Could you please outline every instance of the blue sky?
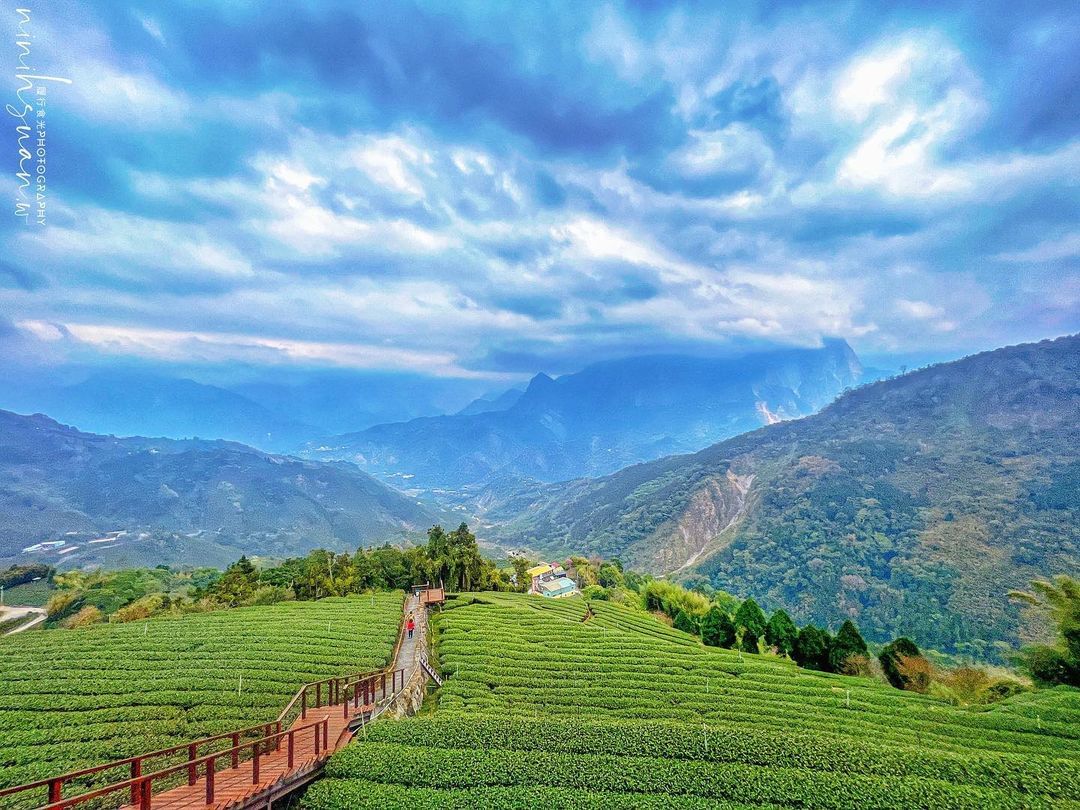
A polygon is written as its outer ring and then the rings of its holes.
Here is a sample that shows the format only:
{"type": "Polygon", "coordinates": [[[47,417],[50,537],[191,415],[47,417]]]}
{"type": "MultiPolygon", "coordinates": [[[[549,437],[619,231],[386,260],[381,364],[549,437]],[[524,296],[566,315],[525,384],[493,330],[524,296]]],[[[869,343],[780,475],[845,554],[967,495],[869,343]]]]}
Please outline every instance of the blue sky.
{"type": "MultiPolygon", "coordinates": [[[[958,354],[1080,329],[1080,8],[1074,3],[527,3],[149,2],[41,3],[33,13],[35,67],[73,80],[49,95],[49,218],[44,228],[4,215],[0,287],[0,351],[36,363],[134,361],[214,367],[325,367],[401,370],[500,382],[538,371],[571,371],[594,359],[659,351],[715,351],[760,344],[809,345],[839,335],[867,355],[958,354]]],[[[15,188],[16,144],[11,119],[4,181],[15,188]]],[[[15,18],[5,11],[4,41],[12,40],[15,18]]]]}

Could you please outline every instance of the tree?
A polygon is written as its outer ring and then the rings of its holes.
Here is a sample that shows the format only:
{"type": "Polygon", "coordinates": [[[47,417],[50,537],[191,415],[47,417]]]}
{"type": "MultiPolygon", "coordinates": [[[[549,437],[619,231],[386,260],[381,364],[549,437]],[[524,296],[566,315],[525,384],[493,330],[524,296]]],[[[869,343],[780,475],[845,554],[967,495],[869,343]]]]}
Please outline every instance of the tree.
{"type": "Polygon", "coordinates": [[[484,560],[480,554],[476,538],[469,530],[467,524],[463,522],[455,531],[446,536],[448,584],[460,591],[470,591],[480,583],[484,560]]]}
{"type": "Polygon", "coordinates": [[[758,640],[758,636],[746,629],[744,629],[742,636],[740,648],[742,651],[755,654],[760,652],[758,640]]]}
{"type": "Polygon", "coordinates": [[[211,588],[211,594],[214,598],[231,606],[238,605],[251,596],[257,587],[259,579],[258,574],[254,566],[244,555],[239,560],[228,567],[221,578],[217,580],[211,588]]]}
{"type": "Polygon", "coordinates": [[[829,659],[829,669],[834,672],[843,672],[845,663],[849,657],[861,655],[865,656],[869,652],[866,643],[856,627],[850,620],[845,620],[835,638],[830,645],[828,653],[829,659]]]}
{"type": "Polygon", "coordinates": [[[728,614],[714,604],[706,613],[701,624],[701,638],[706,645],[730,649],[736,641],[736,629],[728,614]]]}
{"type": "Polygon", "coordinates": [[[674,628],[690,634],[696,634],[698,630],[696,622],[686,611],[679,609],[676,614],[674,621],[674,628]]]}
{"type": "MultiPolygon", "coordinates": [[[[878,656],[884,675],[891,685],[899,689],[908,689],[910,685],[901,670],[900,664],[902,659],[911,659],[922,657],[919,649],[913,641],[906,637],[899,637],[884,646],[878,656]]],[[[909,660],[905,666],[910,670],[912,666],[909,660]]]]}
{"type": "Polygon", "coordinates": [[[449,542],[448,537],[441,525],[434,525],[428,532],[427,555],[432,564],[433,585],[440,584],[449,578],[448,564],[449,554],[449,542]]]}
{"type": "Polygon", "coordinates": [[[531,585],[531,580],[527,573],[528,569],[532,567],[531,561],[524,557],[515,555],[510,557],[510,562],[513,568],[517,591],[523,593],[528,591],[531,585]]]}
{"type": "Polygon", "coordinates": [[[822,662],[827,652],[827,639],[822,630],[813,625],[807,625],[799,631],[795,647],[794,658],[799,665],[805,668],[818,670],[822,669],[822,662]]]}
{"type": "Polygon", "coordinates": [[[1012,600],[1025,603],[1047,612],[1056,627],[1058,642],[1057,646],[1043,645],[1025,648],[1019,656],[1020,663],[1032,678],[1044,685],[1065,684],[1080,687],[1080,581],[1066,575],[1059,575],[1052,581],[1038,580],[1032,582],[1033,593],[1013,591],[1008,594],[1012,600]]]}
{"type": "Polygon", "coordinates": [[[624,585],[625,580],[621,566],[615,565],[613,561],[609,561],[602,564],[599,569],[598,576],[598,583],[605,588],[612,588],[624,585]]]}
{"type": "Polygon", "coordinates": [[[798,629],[787,613],[782,609],[777,609],[770,618],[766,628],[765,635],[766,643],[770,646],[776,648],[777,652],[782,655],[792,656],[798,637],[798,629]]]}
{"type": "Polygon", "coordinates": [[[734,621],[736,628],[744,634],[749,633],[756,638],[761,636],[765,633],[767,622],[764,613],[753,598],[747,598],[740,606],[736,612],[734,621]]]}

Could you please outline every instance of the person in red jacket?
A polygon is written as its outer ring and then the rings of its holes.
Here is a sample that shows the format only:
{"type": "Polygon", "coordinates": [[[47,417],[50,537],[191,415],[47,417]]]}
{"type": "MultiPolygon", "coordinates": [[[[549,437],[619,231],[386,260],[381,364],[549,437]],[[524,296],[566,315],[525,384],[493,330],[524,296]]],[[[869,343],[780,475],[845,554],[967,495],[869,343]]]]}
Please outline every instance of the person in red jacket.
{"type": "Polygon", "coordinates": [[[413,617],[410,615],[407,621],[406,629],[407,629],[408,638],[411,639],[415,628],[415,623],[413,617]]]}

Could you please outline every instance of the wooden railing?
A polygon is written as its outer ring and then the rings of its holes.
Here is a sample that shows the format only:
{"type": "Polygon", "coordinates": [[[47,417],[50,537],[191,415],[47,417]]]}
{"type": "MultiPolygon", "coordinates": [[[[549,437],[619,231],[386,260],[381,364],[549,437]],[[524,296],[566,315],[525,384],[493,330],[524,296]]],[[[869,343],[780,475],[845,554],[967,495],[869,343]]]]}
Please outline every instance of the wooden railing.
{"type": "MultiPolygon", "coordinates": [[[[197,784],[199,767],[203,765],[207,786],[207,803],[212,802],[215,765],[227,756],[230,769],[238,768],[241,761],[252,760],[253,784],[258,784],[260,753],[280,750],[281,740],[286,738],[288,749],[288,768],[292,770],[296,734],[311,728],[323,729],[313,737],[316,757],[328,753],[328,715],[310,724],[289,728],[293,723],[306,720],[309,711],[325,707],[341,705],[343,717],[347,719],[351,710],[375,706],[379,700],[391,699],[406,686],[404,669],[388,669],[377,672],[357,673],[303,684],[274,721],[252,726],[32,782],[0,789],[0,807],[9,806],[3,799],[43,788],[47,795],[47,804],[36,806],[43,810],[61,810],[123,790],[129,790],[129,803],[150,810],[154,782],[176,775],[186,770],[188,785],[197,784]],[[63,797],[64,788],[69,783],[119,768],[126,768],[129,775],[126,779],[91,788],[87,791],[67,798],[63,797]],[[186,760],[147,774],[146,762],[176,755],[186,751],[186,760]],[[200,748],[228,739],[231,744],[227,749],[200,753],[200,748]],[[241,737],[259,733],[258,739],[241,742],[241,737]],[[250,757],[241,755],[250,750],[250,757]]],[[[405,634],[405,621],[401,621],[391,660],[395,661],[405,634]]]]}
{"type": "MultiPolygon", "coordinates": [[[[149,774],[140,774],[129,779],[109,784],[65,799],[60,794],[62,779],[86,775],[87,771],[79,772],[21,787],[27,789],[49,784],[49,802],[40,810],[63,810],[121,791],[130,791],[130,803],[144,810],[151,810],[154,782],[186,771],[189,787],[197,784],[199,767],[204,767],[206,805],[214,804],[215,796],[215,776],[218,771],[217,764],[225,756],[231,757],[231,768],[237,768],[243,751],[251,749],[252,785],[260,784],[260,759],[262,754],[280,750],[282,738],[287,742],[287,768],[293,770],[297,751],[296,737],[312,729],[313,754],[316,760],[325,755],[328,745],[328,717],[307,725],[273,733],[251,741],[167,767],[149,774]]],[[[145,755],[132,761],[144,761],[151,755],[145,755]]],[[[89,770],[94,772],[110,766],[89,770]]],[[[176,751],[185,746],[177,746],[176,751]]]]}
{"type": "Polygon", "coordinates": [[[241,760],[251,759],[253,763],[254,783],[258,784],[259,753],[271,750],[264,747],[272,743],[279,751],[281,738],[288,739],[288,768],[293,768],[294,734],[322,725],[322,739],[314,742],[316,756],[328,750],[327,719],[293,729],[282,729],[291,724],[289,716],[295,712],[299,720],[305,720],[309,711],[325,707],[341,705],[343,717],[348,718],[350,710],[375,705],[377,700],[392,696],[405,686],[405,670],[396,669],[375,673],[366,673],[330,678],[306,684],[299,689],[274,722],[244,728],[37,781],[0,790],[0,799],[38,789],[46,789],[48,801],[41,809],[60,810],[125,789],[130,789],[130,804],[149,810],[153,783],[187,769],[189,786],[196,784],[199,765],[206,765],[207,797],[213,796],[213,765],[227,755],[232,769],[238,768],[241,760]],[[68,798],[63,798],[63,789],[68,783],[124,766],[129,769],[129,778],[108,784],[68,798]],[[146,775],[146,763],[175,755],[186,751],[187,759],[146,775]],[[204,753],[200,749],[224,740],[232,742],[230,748],[204,753]],[[256,732],[260,735],[254,740],[241,743],[241,738],[256,732]],[[242,753],[249,750],[252,756],[243,758],[242,753]]]}

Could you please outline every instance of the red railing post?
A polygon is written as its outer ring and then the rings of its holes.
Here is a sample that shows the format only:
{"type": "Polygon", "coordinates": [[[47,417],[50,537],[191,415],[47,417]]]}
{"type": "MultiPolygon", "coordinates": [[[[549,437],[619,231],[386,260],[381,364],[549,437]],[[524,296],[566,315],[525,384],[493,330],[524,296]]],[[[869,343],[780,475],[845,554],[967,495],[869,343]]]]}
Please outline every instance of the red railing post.
{"type": "Polygon", "coordinates": [[[214,801],[215,788],[214,784],[215,780],[215,758],[211,755],[206,762],[206,804],[211,805],[214,801]]]}
{"type": "Polygon", "coordinates": [[[322,721],[323,747],[328,751],[328,717],[322,721]]]}
{"type": "Polygon", "coordinates": [[[281,743],[281,722],[280,720],[275,723],[275,744],[274,751],[280,751],[281,743]]]}
{"type": "Polygon", "coordinates": [[[261,742],[256,742],[253,747],[252,768],[252,784],[258,784],[259,780],[260,760],[260,754],[261,742]]]}
{"type": "Polygon", "coordinates": [[[315,708],[321,706],[321,681],[316,684],[316,689],[315,708]]]}
{"type": "MultiPolygon", "coordinates": [[[[138,779],[142,773],[142,762],[141,758],[136,758],[131,762],[130,771],[130,776],[132,780],[138,779]]],[[[130,804],[137,805],[140,800],[140,796],[139,792],[140,788],[139,783],[134,783],[130,789],[130,804]]]]}
{"type": "Polygon", "coordinates": [[[347,696],[347,687],[346,690],[346,699],[342,701],[343,711],[343,719],[348,719],[349,715],[349,706],[350,702],[347,696]]]}
{"type": "Polygon", "coordinates": [[[49,803],[52,804],[61,801],[62,797],[63,781],[59,779],[54,779],[49,782],[48,790],[49,794],[49,803]]]}
{"type": "Polygon", "coordinates": [[[290,771],[294,766],[294,743],[295,731],[289,730],[287,738],[287,766],[290,771]]]}
{"type": "MultiPolygon", "coordinates": [[[[268,723],[264,727],[263,731],[264,735],[264,738],[270,737],[272,732],[273,725],[268,723]]],[[[270,749],[268,746],[264,751],[264,753],[269,753],[270,749]]],[[[268,745],[268,742],[264,742],[260,745],[268,745]]]]}
{"type": "Polygon", "coordinates": [[[233,733],[231,736],[232,747],[231,758],[231,767],[234,769],[239,766],[239,733],[233,733]]]}
{"type": "Polygon", "coordinates": [[[306,719],[307,708],[306,691],[306,685],[301,692],[301,719],[306,719]]]}
{"type": "Polygon", "coordinates": [[[140,806],[141,810],[151,810],[152,796],[152,779],[148,777],[141,782],[140,806]]]}
{"type": "Polygon", "coordinates": [[[188,745],[188,756],[189,760],[188,773],[188,782],[189,786],[195,785],[197,781],[197,765],[195,761],[197,758],[197,746],[193,743],[188,745]]]}

